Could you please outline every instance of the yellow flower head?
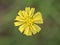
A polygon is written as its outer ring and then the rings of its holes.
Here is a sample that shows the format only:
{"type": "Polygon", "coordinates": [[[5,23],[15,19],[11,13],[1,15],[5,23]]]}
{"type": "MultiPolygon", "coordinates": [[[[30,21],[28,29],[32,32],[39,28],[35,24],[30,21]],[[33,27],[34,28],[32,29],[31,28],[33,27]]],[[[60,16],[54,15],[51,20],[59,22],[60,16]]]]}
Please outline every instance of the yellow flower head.
{"type": "Polygon", "coordinates": [[[20,10],[18,13],[18,17],[17,15],[15,20],[17,21],[15,22],[14,23],[15,26],[19,26],[19,31],[27,36],[31,36],[35,34],[41,30],[41,28],[36,24],[43,24],[43,21],[42,16],[40,12],[34,13],[35,9],[35,8],[26,7],[25,10],[20,10]]]}

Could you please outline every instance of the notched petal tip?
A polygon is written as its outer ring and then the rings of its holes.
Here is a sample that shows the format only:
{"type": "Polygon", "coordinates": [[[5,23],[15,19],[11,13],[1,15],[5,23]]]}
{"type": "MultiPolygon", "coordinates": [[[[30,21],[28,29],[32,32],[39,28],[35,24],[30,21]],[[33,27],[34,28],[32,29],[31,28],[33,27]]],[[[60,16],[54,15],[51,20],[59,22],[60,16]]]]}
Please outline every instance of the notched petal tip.
{"type": "Polygon", "coordinates": [[[19,10],[18,15],[21,15],[21,12],[23,11],[19,10]]]}
{"type": "Polygon", "coordinates": [[[31,8],[30,13],[29,11],[29,16],[33,16],[35,11],[35,8],[31,8]]]}
{"type": "Polygon", "coordinates": [[[29,27],[26,27],[24,33],[26,36],[32,36],[32,32],[30,31],[29,27]]]}
{"type": "Polygon", "coordinates": [[[14,22],[15,27],[16,26],[19,26],[21,24],[18,22],[14,22]]]}
{"type": "Polygon", "coordinates": [[[25,24],[24,24],[19,27],[19,31],[22,33],[25,29],[26,25],[25,27],[25,24]]]}
{"type": "Polygon", "coordinates": [[[41,24],[43,24],[43,20],[42,15],[40,12],[37,12],[33,17],[34,23],[41,24]]]}
{"type": "Polygon", "coordinates": [[[33,34],[37,34],[35,33],[40,32],[41,28],[37,25],[35,24],[31,26],[31,30],[33,34]]]}

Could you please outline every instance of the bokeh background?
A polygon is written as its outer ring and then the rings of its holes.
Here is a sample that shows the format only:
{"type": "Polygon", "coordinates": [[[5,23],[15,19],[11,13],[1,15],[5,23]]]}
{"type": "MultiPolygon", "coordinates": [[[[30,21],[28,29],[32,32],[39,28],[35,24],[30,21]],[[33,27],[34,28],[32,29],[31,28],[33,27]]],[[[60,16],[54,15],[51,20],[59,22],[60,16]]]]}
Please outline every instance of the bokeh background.
{"type": "Polygon", "coordinates": [[[0,0],[0,45],[60,45],[60,0],[0,0]],[[29,7],[27,6],[36,8],[36,12],[39,11],[41,12],[44,20],[44,24],[39,26],[43,29],[40,31],[40,32],[35,35],[34,35],[30,37],[28,37],[24,35],[19,32],[18,27],[15,27],[13,23],[14,23],[14,20],[17,15],[18,11],[21,10],[22,10],[26,7],[29,7]]]}

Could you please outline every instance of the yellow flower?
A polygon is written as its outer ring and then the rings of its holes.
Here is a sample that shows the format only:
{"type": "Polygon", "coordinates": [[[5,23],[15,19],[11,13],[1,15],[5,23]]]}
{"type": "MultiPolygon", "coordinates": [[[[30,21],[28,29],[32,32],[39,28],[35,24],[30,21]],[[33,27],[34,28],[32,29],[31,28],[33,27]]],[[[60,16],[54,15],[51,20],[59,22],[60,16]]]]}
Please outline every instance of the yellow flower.
{"type": "Polygon", "coordinates": [[[26,7],[25,10],[20,10],[18,13],[18,17],[17,15],[15,20],[17,21],[15,22],[14,23],[15,26],[19,26],[19,31],[27,36],[31,36],[39,32],[41,29],[37,24],[43,24],[42,14],[40,12],[34,13],[35,9],[35,8],[26,7]]]}

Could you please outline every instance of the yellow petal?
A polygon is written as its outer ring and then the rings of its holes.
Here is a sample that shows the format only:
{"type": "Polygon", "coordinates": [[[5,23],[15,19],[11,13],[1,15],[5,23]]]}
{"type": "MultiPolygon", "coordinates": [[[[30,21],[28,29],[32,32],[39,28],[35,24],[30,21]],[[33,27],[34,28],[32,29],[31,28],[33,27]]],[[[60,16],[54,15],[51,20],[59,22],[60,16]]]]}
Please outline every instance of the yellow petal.
{"type": "Polygon", "coordinates": [[[20,21],[24,21],[24,19],[22,17],[18,16],[17,15],[15,20],[20,21]]]}
{"type": "Polygon", "coordinates": [[[25,17],[24,16],[21,10],[18,12],[18,16],[19,14],[21,17],[25,17]]]}
{"type": "Polygon", "coordinates": [[[35,20],[34,23],[39,24],[43,24],[43,19],[42,21],[38,20],[35,20]]]}
{"type": "Polygon", "coordinates": [[[27,12],[25,12],[24,9],[22,12],[25,19],[28,15],[27,12]]]}
{"type": "Polygon", "coordinates": [[[27,14],[28,16],[27,12],[23,11],[25,10],[21,11],[21,9],[18,13],[19,16],[23,18],[26,18],[27,14]]]}
{"type": "Polygon", "coordinates": [[[32,33],[29,28],[30,27],[26,27],[24,33],[25,35],[30,36],[32,35],[32,33]]]}
{"type": "Polygon", "coordinates": [[[35,8],[31,8],[30,13],[29,11],[29,16],[33,16],[34,14],[35,8]]]}
{"type": "Polygon", "coordinates": [[[24,24],[19,27],[19,31],[22,33],[25,29],[26,25],[25,27],[25,24],[24,24]]]}
{"type": "Polygon", "coordinates": [[[15,27],[16,26],[19,26],[23,24],[23,22],[14,22],[15,27]]]}
{"type": "Polygon", "coordinates": [[[35,31],[31,25],[30,29],[32,33],[32,34],[36,34],[37,33],[36,30],[35,31]]]}
{"type": "Polygon", "coordinates": [[[41,24],[43,23],[42,14],[39,12],[37,12],[33,17],[33,19],[34,23],[41,24]]]}
{"type": "Polygon", "coordinates": [[[31,7],[26,7],[25,10],[29,16],[30,8],[31,7]]]}
{"type": "Polygon", "coordinates": [[[41,30],[41,29],[38,25],[34,24],[32,26],[32,30],[33,34],[35,34],[41,30]]]}

